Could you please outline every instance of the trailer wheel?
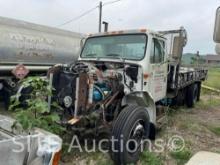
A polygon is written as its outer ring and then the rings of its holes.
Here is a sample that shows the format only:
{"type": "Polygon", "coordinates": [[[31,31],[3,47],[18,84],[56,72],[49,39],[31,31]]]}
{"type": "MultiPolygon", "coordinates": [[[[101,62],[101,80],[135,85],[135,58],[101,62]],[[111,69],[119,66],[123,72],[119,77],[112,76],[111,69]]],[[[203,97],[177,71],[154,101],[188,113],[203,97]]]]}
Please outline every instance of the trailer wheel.
{"type": "Polygon", "coordinates": [[[122,164],[135,163],[139,158],[140,152],[141,154],[141,149],[143,149],[142,143],[144,139],[148,136],[149,132],[149,117],[148,113],[144,107],[136,106],[129,106],[125,108],[124,108],[116,120],[113,125],[112,135],[112,139],[115,141],[111,141],[112,145],[111,146],[111,156],[115,164],[122,164]]]}
{"type": "Polygon", "coordinates": [[[196,84],[190,84],[192,85],[188,86],[186,96],[186,104],[188,108],[192,108],[197,100],[198,100],[198,94],[199,90],[198,89],[198,85],[196,84]]]}

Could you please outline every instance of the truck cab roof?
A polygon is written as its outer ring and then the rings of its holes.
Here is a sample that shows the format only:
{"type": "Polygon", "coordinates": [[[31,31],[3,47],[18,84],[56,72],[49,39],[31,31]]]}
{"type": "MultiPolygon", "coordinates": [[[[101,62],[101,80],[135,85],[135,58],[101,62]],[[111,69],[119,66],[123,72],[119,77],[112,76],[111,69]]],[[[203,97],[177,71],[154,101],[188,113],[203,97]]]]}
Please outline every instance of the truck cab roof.
{"type": "Polygon", "coordinates": [[[88,37],[95,37],[102,36],[106,36],[125,34],[143,34],[143,33],[155,35],[159,37],[165,38],[161,36],[163,36],[160,32],[151,30],[149,29],[143,28],[145,29],[138,29],[122,30],[115,31],[103,32],[91,34],[88,35],[88,37]]]}

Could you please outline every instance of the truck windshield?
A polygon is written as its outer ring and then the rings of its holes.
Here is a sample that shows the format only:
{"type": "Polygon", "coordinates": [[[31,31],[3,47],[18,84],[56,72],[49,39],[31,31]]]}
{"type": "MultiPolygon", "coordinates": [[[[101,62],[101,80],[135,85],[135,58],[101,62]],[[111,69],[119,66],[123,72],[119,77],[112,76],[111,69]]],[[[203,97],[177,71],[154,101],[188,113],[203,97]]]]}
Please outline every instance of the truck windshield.
{"type": "Polygon", "coordinates": [[[92,37],[87,39],[86,41],[83,49],[81,55],[82,58],[112,58],[116,59],[118,58],[134,60],[140,60],[144,58],[147,40],[147,35],[143,34],[131,34],[127,35],[123,35],[105,36],[92,37]]]}

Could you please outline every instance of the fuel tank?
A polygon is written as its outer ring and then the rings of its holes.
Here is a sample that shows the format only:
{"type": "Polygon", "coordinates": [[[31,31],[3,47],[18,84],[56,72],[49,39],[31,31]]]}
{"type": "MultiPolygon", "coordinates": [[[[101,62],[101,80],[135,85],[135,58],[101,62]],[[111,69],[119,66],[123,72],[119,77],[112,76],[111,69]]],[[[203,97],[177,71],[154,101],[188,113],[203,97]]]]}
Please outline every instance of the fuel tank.
{"type": "Polygon", "coordinates": [[[1,68],[11,70],[12,65],[16,65],[21,63],[27,66],[32,66],[30,65],[39,66],[48,66],[53,65],[59,63],[67,63],[74,62],[78,57],[78,53],[80,49],[80,42],[83,37],[83,34],[73,32],[59,29],[40,25],[26,22],[7,18],[0,17],[0,64],[1,68]]]}

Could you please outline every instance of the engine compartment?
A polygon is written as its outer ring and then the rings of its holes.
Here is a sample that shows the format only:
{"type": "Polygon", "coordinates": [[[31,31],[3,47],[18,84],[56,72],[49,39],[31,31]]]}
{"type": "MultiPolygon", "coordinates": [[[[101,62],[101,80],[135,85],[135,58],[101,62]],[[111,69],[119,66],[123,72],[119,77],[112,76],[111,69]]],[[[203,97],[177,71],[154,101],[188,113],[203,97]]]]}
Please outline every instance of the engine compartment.
{"type": "Polygon", "coordinates": [[[120,63],[102,62],[91,62],[79,62],[73,65],[69,66],[55,66],[49,70],[48,74],[53,73],[53,86],[55,89],[54,95],[54,99],[58,101],[59,105],[62,106],[65,111],[65,117],[68,124],[75,125],[79,123],[83,123],[83,128],[86,125],[90,127],[94,126],[93,122],[100,122],[105,125],[113,121],[117,116],[122,108],[121,103],[124,96],[125,95],[137,90],[140,85],[140,82],[138,82],[138,77],[140,73],[139,66],[131,64],[120,63]]]}

